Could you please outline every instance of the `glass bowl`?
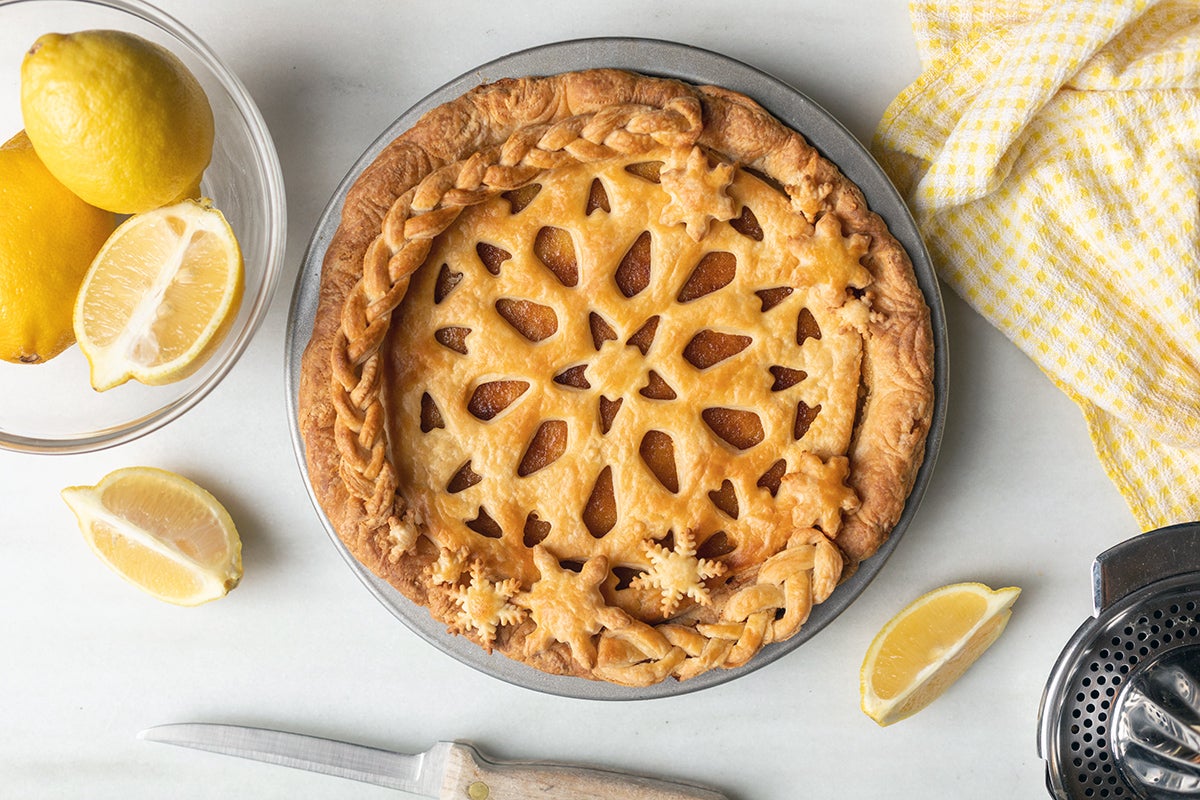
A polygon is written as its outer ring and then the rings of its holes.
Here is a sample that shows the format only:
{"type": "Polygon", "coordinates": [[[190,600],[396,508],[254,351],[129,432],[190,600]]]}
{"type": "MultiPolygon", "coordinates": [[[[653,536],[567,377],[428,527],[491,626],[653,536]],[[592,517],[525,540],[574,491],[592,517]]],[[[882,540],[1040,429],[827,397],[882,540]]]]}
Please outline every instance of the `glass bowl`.
{"type": "Polygon", "coordinates": [[[102,29],[125,30],[165,46],[187,65],[206,91],[214,114],[215,136],[212,160],[202,179],[201,190],[223,212],[237,237],[244,256],[245,291],[235,322],[212,356],[189,379],[163,386],[146,386],[133,381],[100,393],[90,388],[88,363],[76,345],[46,363],[27,365],[0,361],[0,448],[36,453],[66,453],[96,450],[135,439],[182,415],[212,390],[237,362],[265,315],[282,269],[286,228],[284,188],[276,150],[260,113],[242,83],[198,37],[170,16],[138,0],[0,0],[0,143],[22,129],[19,94],[21,62],[25,52],[42,33],[102,29]]]}

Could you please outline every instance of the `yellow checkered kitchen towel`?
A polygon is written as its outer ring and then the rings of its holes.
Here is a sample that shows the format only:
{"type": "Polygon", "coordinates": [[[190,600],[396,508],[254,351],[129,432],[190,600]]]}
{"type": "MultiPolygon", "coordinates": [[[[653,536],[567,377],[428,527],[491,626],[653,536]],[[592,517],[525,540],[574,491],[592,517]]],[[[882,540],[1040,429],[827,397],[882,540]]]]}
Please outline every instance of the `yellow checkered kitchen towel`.
{"type": "Polygon", "coordinates": [[[1102,463],[1145,529],[1200,518],[1200,2],[943,0],[909,5],[924,72],[888,107],[872,148],[910,205],[942,279],[1033,359],[1082,409],[1102,463]]]}

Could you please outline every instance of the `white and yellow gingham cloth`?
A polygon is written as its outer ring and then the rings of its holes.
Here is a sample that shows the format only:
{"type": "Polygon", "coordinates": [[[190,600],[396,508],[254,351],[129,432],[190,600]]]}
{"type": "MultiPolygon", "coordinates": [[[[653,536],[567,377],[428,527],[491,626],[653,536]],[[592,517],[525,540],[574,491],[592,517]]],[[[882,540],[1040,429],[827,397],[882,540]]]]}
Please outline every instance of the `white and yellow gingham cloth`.
{"type": "Polygon", "coordinates": [[[1144,529],[1200,518],[1200,1],[1050,0],[998,3],[987,0],[925,0],[909,4],[924,73],[887,108],[872,148],[910,205],[941,278],[1034,360],[1083,409],[1098,455],[1144,529]]]}

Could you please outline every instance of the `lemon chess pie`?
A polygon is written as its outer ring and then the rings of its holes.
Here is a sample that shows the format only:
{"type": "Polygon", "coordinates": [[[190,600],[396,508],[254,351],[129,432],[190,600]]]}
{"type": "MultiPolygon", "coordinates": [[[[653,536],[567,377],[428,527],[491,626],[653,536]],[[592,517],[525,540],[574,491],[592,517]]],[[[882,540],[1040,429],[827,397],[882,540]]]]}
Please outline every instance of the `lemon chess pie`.
{"type": "Polygon", "coordinates": [[[743,665],[766,644],[791,638],[845,576],[879,547],[899,518],[921,460],[933,406],[931,322],[909,259],[857,188],[798,135],[739,93],[611,70],[587,71],[485,84],[430,112],[383,150],[352,187],[323,265],[319,308],[302,366],[299,419],[313,492],[352,554],[455,632],[544,671],[637,686],[743,665]]]}

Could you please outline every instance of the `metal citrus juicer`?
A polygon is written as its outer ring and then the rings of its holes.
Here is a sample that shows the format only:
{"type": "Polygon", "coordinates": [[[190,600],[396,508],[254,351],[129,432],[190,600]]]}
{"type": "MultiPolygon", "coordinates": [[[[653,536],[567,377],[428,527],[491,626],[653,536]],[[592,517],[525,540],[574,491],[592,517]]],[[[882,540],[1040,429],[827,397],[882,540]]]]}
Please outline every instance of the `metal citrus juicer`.
{"type": "Polygon", "coordinates": [[[1184,523],[1141,534],[1099,554],[1093,565],[1094,615],[1077,630],[1060,656],[1046,684],[1041,704],[1038,737],[1039,754],[1046,762],[1046,781],[1052,797],[1061,800],[1123,798],[1163,800],[1200,797],[1200,523],[1184,523]]]}

